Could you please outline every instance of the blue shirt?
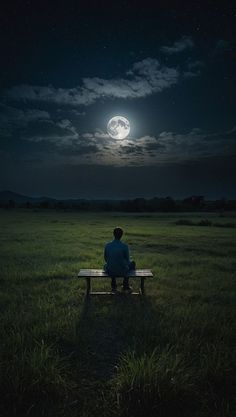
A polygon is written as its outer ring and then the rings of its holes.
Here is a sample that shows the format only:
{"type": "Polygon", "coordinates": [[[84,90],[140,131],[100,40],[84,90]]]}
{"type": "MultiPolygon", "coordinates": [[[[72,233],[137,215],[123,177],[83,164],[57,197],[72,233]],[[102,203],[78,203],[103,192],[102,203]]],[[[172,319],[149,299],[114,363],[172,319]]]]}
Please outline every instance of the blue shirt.
{"type": "Polygon", "coordinates": [[[116,276],[123,276],[128,272],[130,260],[129,251],[128,245],[117,239],[112,240],[114,241],[108,243],[105,245],[104,254],[104,258],[106,262],[106,269],[109,274],[109,275],[116,276]]]}

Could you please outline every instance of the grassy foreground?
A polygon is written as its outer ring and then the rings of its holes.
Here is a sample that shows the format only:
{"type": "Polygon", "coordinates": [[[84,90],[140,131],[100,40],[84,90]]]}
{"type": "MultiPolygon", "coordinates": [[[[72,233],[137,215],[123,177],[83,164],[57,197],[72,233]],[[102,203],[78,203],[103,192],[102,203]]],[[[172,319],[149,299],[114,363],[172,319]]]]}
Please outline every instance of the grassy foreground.
{"type": "MultiPolygon", "coordinates": [[[[1,397],[0,414],[4,416],[127,417],[140,416],[213,417],[234,416],[236,411],[233,400],[236,379],[235,348],[235,310],[236,228],[236,216],[220,218],[217,214],[164,214],[82,213],[71,212],[13,210],[0,212],[0,315],[0,393],[1,397]],[[156,278],[146,283],[147,296],[143,298],[131,296],[93,297],[90,302],[85,302],[84,295],[85,283],[75,277],[80,268],[103,267],[103,245],[111,239],[112,229],[118,225],[123,227],[126,232],[123,240],[130,244],[130,248],[138,268],[152,268],[156,278]]],[[[93,282],[93,288],[109,288],[109,281],[93,282]]],[[[138,283],[132,282],[133,288],[137,288],[138,283]]]]}

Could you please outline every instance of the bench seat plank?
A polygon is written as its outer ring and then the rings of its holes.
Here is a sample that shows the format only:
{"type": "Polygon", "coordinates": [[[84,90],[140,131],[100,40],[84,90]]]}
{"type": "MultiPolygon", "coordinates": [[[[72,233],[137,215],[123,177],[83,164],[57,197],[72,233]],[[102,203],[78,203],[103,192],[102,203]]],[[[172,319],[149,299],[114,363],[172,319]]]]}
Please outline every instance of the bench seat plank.
{"type": "MultiPolygon", "coordinates": [[[[81,269],[77,276],[80,278],[88,278],[86,277],[95,278],[105,278],[110,276],[103,270],[95,269],[81,269]]],[[[153,276],[152,272],[148,269],[140,269],[142,270],[138,270],[130,271],[127,276],[130,277],[135,278],[135,277],[139,278],[143,277],[145,278],[149,277],[153,277],[153,276]]]]}

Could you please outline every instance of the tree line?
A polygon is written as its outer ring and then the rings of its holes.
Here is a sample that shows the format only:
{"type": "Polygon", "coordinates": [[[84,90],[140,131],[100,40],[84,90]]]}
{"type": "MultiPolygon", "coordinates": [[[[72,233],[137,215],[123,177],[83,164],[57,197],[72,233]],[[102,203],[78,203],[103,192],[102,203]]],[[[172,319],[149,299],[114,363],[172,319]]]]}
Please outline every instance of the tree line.
{"type": "Polygon", "coordinates": [[[14,209],[18,208],[31,209],[46,209],[67,210],[90,211],[110,211],[133,212],[181,212],[204,211],[232,211],[236,210],[236,200],[223,198],[216,200],[208,200],[201,196],[191,196],[181,200],[171,198],[170,196],[163,198],[156,197],[148,199],[144,198],[139,198],[119,200],[87,200],[83,199],[79,200],[55,200],[47,199],[39,201],[33,201],[19,202],[12,200],[0,202],[0,208],[7,209],[14,209]]]}

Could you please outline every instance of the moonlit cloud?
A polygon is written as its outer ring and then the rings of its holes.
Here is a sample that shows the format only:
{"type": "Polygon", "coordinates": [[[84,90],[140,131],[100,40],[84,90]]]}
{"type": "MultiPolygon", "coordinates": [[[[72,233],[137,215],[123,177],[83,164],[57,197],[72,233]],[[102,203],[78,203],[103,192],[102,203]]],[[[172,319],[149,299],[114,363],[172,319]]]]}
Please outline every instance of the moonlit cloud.
{"type": "Polygon", "coordinates": [[[130,138],[123,141],[120,146],[115,142],[108,142],[106,150],[103,153],[103,163],[108,160],[108,165],[112,160],[111,155],[115,156],[115,162],[121,165],[128,161],[135,165],[147,165],[155,162],[159,164],[174,163],[178,163],[195,160],[208,157],[236,154],[236,128],[220,133],[214,133],[208,134],[197,128],[195,128],[186,133],[182,133],[163,131],[157,137],[148,135],[138,138],[130,138]],[[119,158],[116,157],[118,153],[119,158]]]}
{"type": "Polygon", "coordinates": [[[171,163],[180,163],[225,155],[236,154],[236,128],[220,133],[214,133],[208,134],[197,128],[195,128],[185,133],[180,133],[168,131],[164,131],[155,137],[148,135],[137,138],[127,138],[121,142],[119,142],[109,137],[106,133],[101,131],[89,132],[82,134],[77,142],[77,150],[82,149],[82,154],[76,153],[75,155],[70,149],[70,142],[67,142],[67,152],[63,154],[70,155],[69,163],[89,163],[97,165],[101,165],[124,166],[130,164],[133,166],[146,166],[154,163],[163,165],[171,163]],[[86,155],[86,148],[88,151],[86,155]]]}
{"type": "Polygon", "coordinates": [[[160,49],[162,53],[169,55],[178,53],[183,51],[194,46],[194,43],[191,37],[189,36],[184,36],[179,40],[174,42],[173,45],[169,46],[162,46],[160,49]]]}
{"type": "Polygon", "coordinates": [[[52,86],[38,86],[22,85],[12,87],[5,92],[5,96],[11,99],[18,100],[25,100],[35,102],[50,102],[62,105],[81,106],[87,106],[102,98],[113,99],[132,99],[146,97],[170,87],[178,82],[179,77],[179,73],[177,69],[164,66],[160,64],[158,60],[151,58],[147,58],[133,65],[123,78],[116,78],[106,79],[98,77],[83,78],[81,86],[73,88],[56,88],[52,86]]]}
{"type": "Polygon", "coordinates": [[[28,85],[22,84],[24,85],[15,86],[6,91],[5,96],[11,99],[18,100],[24,100],[36,102],[45,102],[54,103],[60,105],[71,105],[75,106],[82,105],[88,105],[93,103],[97,99],[97,95],[93,92],[88,90],[83,87],[79,87],[66,89],[62,88],[56,88],[52,86],[34,86],[28,85]]]}

